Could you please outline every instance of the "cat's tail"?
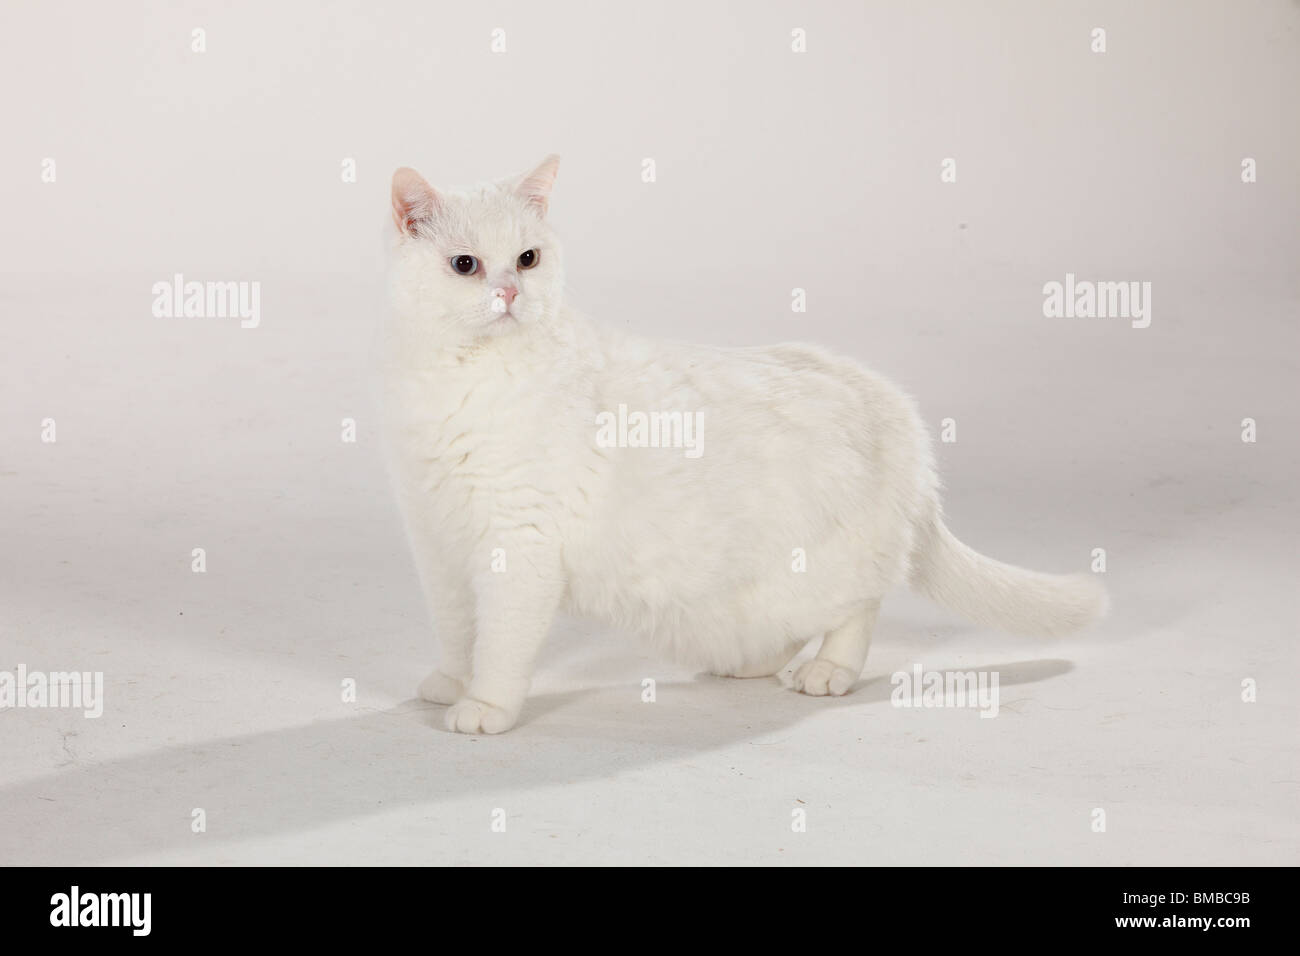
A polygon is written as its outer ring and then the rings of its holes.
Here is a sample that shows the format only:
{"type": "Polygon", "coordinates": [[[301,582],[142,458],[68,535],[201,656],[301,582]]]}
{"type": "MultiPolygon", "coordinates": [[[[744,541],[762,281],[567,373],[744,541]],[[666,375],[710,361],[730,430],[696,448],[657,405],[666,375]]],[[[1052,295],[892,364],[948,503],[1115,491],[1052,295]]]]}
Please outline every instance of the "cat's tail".
{"type": "Polygon", "coordinates": [[[955,538],[937,515],[919,528],[910,578],[913,587],[941,605],[978,624],[1020,634],[1061,635],[1076,631],[1104,615],[1109,607],[1105,589],[1095,577],[1086,574],[1058,575],[1041,573],[1002,563],[977,552],[955,538]]]}

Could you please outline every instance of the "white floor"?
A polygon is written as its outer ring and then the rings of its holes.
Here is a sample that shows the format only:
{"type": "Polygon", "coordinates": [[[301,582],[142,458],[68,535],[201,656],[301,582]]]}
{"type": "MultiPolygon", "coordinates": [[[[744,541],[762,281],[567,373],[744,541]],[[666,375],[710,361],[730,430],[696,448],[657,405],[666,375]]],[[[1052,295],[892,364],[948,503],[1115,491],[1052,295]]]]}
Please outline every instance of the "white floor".
{"type": "Polygon", "coordinates": [[[557,625],[520,726],[503,737],[466,738],[442,730],[442,709],[411,699],[433,656],[420,599],[382,471],[364,372],[376,289],[350,275],[264,281],[262,327],[243,331],[230,320],[156,320],[148,314],[150,277],[7,278],[0,304],[0,669],[103,671],[107,703],[100,720],[59,709],[0,710],[0,863],[403,863],[1294,864],[1300,861],[1296,603],[1297,445],[1295,290],[1235,280],[1230,294],[1204,276],[1155,276],[1163,293],[1151,329],[1131,330],[1123,320],[1044,320],[1037,274],[872,277],[870,302],[822,293],[801,327],[763,290],[649,287],[627,295],[622,320],[639,328],[741,343],[808,336],[845,350],[907,385],[933,424],[956,418],[958,442],[940,447],[952,528],[980,551],[1046,570],[1082,570],[1105,547],[1115,611],[1096,631],[1058,642],[1010,638],[966,625],[904,593],[887,605],[862,685],[842,700],[805,699],[776,680],[725,681],[673,667],[617,635],[569,622],[557,625]],[[893,708],[889,675],[919,663],[926,668],[999,671],[1002,695],[996,720],[970,710],[893,708]],[[711,312],[750,310],[723,335],[708,326],[711,312]],[[341,418],[358,419],[358,443],[339,441],[341,418]],[[1240,441],[1242,418],[1258,420],[1258,442],[1240,441]],[[206,549],[206,573],[191,572],[191,549],[206,549]],[[56,420],[57,442],[40,442],[44,418],[56,420]],[[643,679],[657,681],[657,701],[641,702],[643,679]],[[358,701],[341,703],[344,680],[356,680],[358,701]],[[1257,681],[1257,702],[1241,701],[1244,679],[1257,681]],[[194,809],[206,811],[206,833],[191,832],[194,809]],[[807,832],[792,831],[794,809],[806,810],[807,832]],[[1106,832],[1093,832],[1094,809],[1105,810],[1106,832]]]}

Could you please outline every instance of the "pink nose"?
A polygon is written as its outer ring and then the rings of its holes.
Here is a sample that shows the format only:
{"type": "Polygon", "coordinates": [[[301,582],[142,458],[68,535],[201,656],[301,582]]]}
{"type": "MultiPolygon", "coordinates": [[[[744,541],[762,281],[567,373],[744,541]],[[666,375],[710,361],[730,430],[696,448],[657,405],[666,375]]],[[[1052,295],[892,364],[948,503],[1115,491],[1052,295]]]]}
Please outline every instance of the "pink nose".
{"type": "Polygon", "coordinates": [[[518,288],[509,286],[496,290],[495,294],[503,298],[507,305],[511,305],[518,294],[518,288]]]}

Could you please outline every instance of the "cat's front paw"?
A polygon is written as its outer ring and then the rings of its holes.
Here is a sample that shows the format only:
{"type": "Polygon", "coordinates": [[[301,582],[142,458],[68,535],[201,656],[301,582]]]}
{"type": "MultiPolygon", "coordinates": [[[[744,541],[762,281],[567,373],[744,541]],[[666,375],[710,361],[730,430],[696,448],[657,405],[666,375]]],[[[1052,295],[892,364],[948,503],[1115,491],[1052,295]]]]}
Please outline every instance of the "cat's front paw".
{"type": "Polygon", "coordinates": [[[448,705],[453,704],[462,698],[465,692],[465,682],[444,673],[440,670],[435,670],[423,679],[418,688],[417,693],[421,699],[438,704],[448,705]]]}
{"type": "Polygon", "coordinates": [[[469,697],[463,697],[448,709],[445,719],[447,730],[469,734],[498,734],[508,730],[515,724],[518,714],[469,697]]]}
{"type": "Polygon", "coordinates": [[[859,675],[830,661],[819,658],[815,658],[804,663],[796,672],[793,679],[793,687],[800,692],[813,696],[840,696],[845,694],[857,680],[859,675]]]}

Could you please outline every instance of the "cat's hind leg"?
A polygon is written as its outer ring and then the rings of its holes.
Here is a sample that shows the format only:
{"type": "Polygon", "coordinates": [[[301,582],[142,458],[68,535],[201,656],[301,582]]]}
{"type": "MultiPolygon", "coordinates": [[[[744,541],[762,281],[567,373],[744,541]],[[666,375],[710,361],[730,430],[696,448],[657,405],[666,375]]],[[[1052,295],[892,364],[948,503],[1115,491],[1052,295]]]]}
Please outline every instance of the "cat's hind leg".
{"type": "Polygon", "coordinates": [[[802,665],[794,676],[793,688],[803,693],[815,696],[844,695],[859,678],[865,664],[880,605],[879,599],[869,602],[840,625],[826,634],[816,656],[802,665]]]}
{"type": "Polygon", "coordinates": [[[801,643],[790,646],[753,663],[746,663],[734,668],[730,668],[725,671],[714,671],[715,676],[740,679],[749,679],[771,677],[781,672],[788,663],[797,655],[805,644],[801,643]]]}

